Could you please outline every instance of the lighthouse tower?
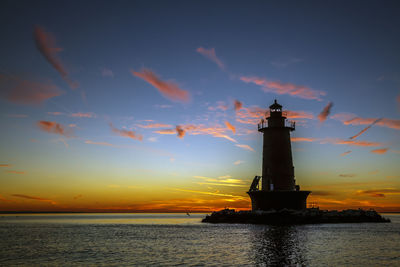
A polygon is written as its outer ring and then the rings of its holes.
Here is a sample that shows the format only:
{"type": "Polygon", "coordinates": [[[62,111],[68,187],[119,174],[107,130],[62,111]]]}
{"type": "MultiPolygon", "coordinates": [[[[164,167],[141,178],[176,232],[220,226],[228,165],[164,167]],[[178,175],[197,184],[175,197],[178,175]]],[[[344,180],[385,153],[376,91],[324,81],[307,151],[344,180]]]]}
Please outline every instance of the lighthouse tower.
{"type": "Polygon", "coordinates": [[[250,195],[253,210],[269,210],[273,209],[277,210],[285,208],[290,209],[306,209],[306,199],[311,191],[300,191],[300,186],[296,185],[294,177],[294,168],[292,158],[290,132],[295,130],[295,122],[288,121],[285,114],[282,110],[282,106],[275,101],[270,107],[269,117],[262,119],[258,126],[258,131],[263,133],[263,154],[262,177],[258,176],[255,177],[248,193],[250,195]],[[261,178],[262,184],[261,191],[259,188],[259,182],[261,178]]]}

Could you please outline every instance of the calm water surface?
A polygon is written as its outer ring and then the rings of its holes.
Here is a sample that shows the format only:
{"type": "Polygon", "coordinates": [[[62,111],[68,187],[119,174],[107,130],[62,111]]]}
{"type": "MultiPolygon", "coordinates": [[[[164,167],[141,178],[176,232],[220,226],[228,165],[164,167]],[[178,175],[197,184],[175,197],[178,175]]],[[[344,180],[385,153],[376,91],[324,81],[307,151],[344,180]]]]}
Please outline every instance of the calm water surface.
{"type": "Polygon", "coordinates": [[[43,214],[39,215],[0,215],[0,266],[27,265],[112,265],[119,266],[124,265],[157,266],[162,265],[255,266],[400,266],[400,214],[385,214],[393,223],[331,224],[292,226],[271,226],[227,224],[206,224],[199,222],[206,214],[193,214],[189,217],[185,214],[62,214],[54,215],[43,214]]]}

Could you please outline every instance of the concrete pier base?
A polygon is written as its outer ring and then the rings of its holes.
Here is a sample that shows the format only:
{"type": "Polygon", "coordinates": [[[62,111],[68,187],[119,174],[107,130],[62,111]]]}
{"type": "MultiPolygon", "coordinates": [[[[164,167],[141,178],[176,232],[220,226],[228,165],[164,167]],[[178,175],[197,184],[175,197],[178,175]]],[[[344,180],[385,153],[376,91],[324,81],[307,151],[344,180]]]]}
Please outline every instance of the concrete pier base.
{"type": "Polygon", "coordinates": [[[253,191],[247,192],[251,198],[253,211],[260,210],[264,211],[273,210],[289,209],[294,210],[299,210],[306,209],[306,200],[311,191],[263,191],[253,191]]]}

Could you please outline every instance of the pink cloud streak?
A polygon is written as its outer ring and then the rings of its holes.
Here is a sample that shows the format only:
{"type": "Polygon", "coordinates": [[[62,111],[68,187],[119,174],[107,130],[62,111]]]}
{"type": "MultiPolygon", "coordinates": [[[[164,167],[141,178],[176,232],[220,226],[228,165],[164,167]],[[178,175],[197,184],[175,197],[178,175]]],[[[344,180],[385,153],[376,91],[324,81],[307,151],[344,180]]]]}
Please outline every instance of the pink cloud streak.
{"type": "Polygon", "coordinates": [[[75,89],[78,87],[78,83],[71,80],[68,76],[68,72],[63,65],[59,59],[58,60],[57,54],[64,49],[57,47],[56,48],[55,39],[52,34],[47,32],[41,27],[35,25],[34,32],[34,38],[37,48],[40,52],[45,58],[59,73],[63,79],[67,82],[71,89],[75,89]]]}
{"type": "Polygon", "coordinates": [[[383,127],[391,128],[393,129],[400,130],[400,120],[384,118],[365,118],[359,117],[353,114],[345,113],[339,113],[332,116],[330,118],[335,119],[340,121],[345,125],[369,125],[374,124],[383,127]]]}
{"type": "Polygon", "coordinates": [[[322,96],[326,95],[326,93],[322,91],[314,90],[308,87],[300,85],[296,85],[291,83],[283,83],[279,81],[271,81],[264,78],[243,76],[239,79],[246,83],[253,83],[261,87],[264,92],[269,92],[281,95],[282,94],[287,94],[296,97],[307,99],[319,100],[320,102],[322,96]]]}
{"type": "Polygon", "coordinates": [[[109,124],[112,131],[113,132],[120,136],[125,137],[126,137],[137,140],[142,141],[144,136],[136,134],[134,131],[124,130],[123,128],[122,130],[115,128],[111,123],[109,124]]]}
{"type": "Polygon", "coordinates": [[[170,81],[164,81],[160,79],[157,75],[150,70],[144,69],[140,72],[136,72],[131,69],[131,73],[135,76],[140,78],[144,80],[156,88],[163,96],[172,101],[186,103],[190,101],[190,96],[189,92],[178,87],[177,83],[170,81]]]}
{"type": "Polygon", "coordinates": [[[223,63],[216,55],[215,50],[214,48],[206,49],[202,47],[200,47],[196,49],[196,51],[212,61],[218,65],[220,69],[224,70],[225,69],[225,65],[223,63]]]}
{"type": "Polygon", "coordinates": [[[4,97],[9,101],[13,103],[19,104],[30,105],[39,105],[51,98],[61,95],[64,92],[55,85],[49,82],[42,82],[30,81],[17,77],[6,75],[0,74],[0,87],[4,89],[5,94],[4,97]]]}

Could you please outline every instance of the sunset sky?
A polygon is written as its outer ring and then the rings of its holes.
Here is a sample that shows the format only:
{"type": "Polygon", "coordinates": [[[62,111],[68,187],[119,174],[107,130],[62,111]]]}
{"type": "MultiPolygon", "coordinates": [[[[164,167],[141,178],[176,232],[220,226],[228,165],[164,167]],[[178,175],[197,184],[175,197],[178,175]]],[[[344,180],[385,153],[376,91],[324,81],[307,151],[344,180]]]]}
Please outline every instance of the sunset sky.
{"type": "Polygon", "coordinates": [[[142,212],[197,211],[208,212],[223,208],[250,209],[250,199],[246,193],[255,175],[261,175],[262,134],[257,131],[257,124],[275,98],[287,110],[288,118],[296,121],[296,131],[292,132],[292,148],[296,180],[303,190],[314,191],[308,200],[325,209],[374,208],[380,211],[400,211],[400,3],[396,1],[2,1],[0,11],[0,211],[123,211],[142,212]]]}

